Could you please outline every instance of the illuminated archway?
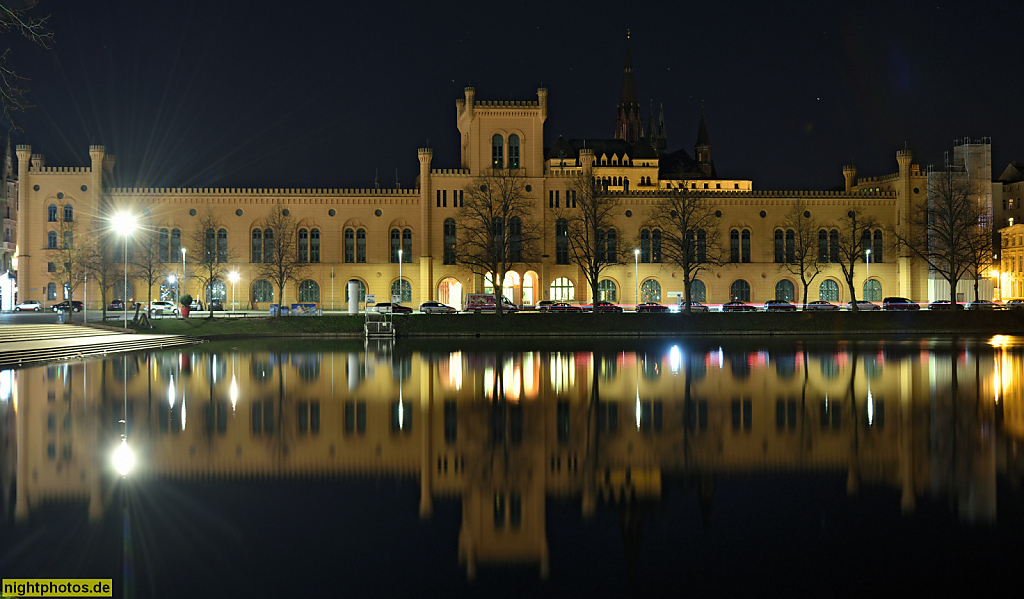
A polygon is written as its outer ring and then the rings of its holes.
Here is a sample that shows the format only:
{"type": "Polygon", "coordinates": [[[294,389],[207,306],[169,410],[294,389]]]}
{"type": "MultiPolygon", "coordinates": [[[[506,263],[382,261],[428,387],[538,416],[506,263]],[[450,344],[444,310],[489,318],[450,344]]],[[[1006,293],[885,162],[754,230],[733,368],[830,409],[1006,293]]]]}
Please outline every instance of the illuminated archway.
{"type": "Polygon", "coordinates": [[[463,306],[463,285],[457,279],[448,277],[440,281],[437,288],[437,301],[461,310],[463,306]]]}

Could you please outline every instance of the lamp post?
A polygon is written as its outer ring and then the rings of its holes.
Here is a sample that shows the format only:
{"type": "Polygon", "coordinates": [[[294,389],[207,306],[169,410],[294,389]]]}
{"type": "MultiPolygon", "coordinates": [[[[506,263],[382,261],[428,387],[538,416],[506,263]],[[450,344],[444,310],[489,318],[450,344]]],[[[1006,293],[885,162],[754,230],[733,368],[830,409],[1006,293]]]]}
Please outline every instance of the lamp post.
{"type": "Polygon", "coordinates": [[[115,230],[124,237],[124,283],[123,292],[125,297],[123,298],[124,320],[124,328],[128,327],[128,303],[127,280],[127,245],[129,236],[134,232],[137,226],[137,221],[135,216],[127,212],[121,212],[114,215],[113,222],[115,230]]]}
{"type": "Polygon", "coordinates": [[[639,292],[638,264],[640,252],[639,248],[634,249],[635,263],[635,296],[636,306],[638,307],[640,303],[639,292]]]}
{"type": "Polygon", "coordinates": [[[179,288],[179,302],[180,298],[184,293],[183,285],[186,277],[185,270],[185,260],[186,248],[181,248],[182,266],[182,273],[181,284],[179,288]]]}
{"type": "MultiPolygon", "coordinates": [[[[866,249],[866,282],[865,286],[867,289],[867,284],[870,280],[870,263],[871,249],[866,249]]],[[[865,297],[865,301],[870,298],[865,297]]]]}
{"type": "Polygon", "coordinates": [[[404,298],[402,279],[402,258],[403,250],[398,248],[399,275],[399,304],[404,298]]]}
{"type": "Polygon", "coordinates": [[[229,275],[229,279],[232,284],[232,312],[234,312],[236,307],[235,296],[235,285],[239,279],[239,274],[233,270],[229,275]]]}

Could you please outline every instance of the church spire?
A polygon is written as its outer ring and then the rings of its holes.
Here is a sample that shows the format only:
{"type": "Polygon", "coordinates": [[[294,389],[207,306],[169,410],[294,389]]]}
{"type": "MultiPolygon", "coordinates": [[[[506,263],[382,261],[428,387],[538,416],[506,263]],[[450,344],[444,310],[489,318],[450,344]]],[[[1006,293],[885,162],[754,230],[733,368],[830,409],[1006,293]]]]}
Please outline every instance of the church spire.
{"type": "Polygon", "coordinates": [[[700,119],[699,129],[695,146],[695,157],[700,169],[706,176],[711,177],[715,176],[714,168],[711,156],[711,144],[708,133],[706,119],[704,109],[702,104],[700,119]]]}
{"type": "Polygon", "coordinates": [[[630,51],[628,43],[629,37],[629,30],[627,30],[627,37],[626,60],[624,69],[619,103],[617,110],[616,124],[614,137],[625,140],[631,144],[635,144],[643,134],[641,108],[638,102],[630,51]]]}

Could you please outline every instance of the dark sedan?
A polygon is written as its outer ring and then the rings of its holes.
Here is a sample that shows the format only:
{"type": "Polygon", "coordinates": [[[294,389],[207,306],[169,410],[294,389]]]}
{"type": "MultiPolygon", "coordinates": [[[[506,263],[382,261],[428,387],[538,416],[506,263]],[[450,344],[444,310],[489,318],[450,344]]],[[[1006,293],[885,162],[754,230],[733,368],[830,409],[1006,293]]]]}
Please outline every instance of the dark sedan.
{"type": "Polygon", "coordinates": [[[420,312],[427,314],[451,314],[457,312],[455,308],[439,302],[433,301],[429,301],[421,304],[419,308],[420,312]]]}
{"type": "Polygon", "coordinates": [[[610,312],[619,313],[623,312],[623,308],[613,303],[606,301],[598,301],[593,305],[593,310],[597,312],[610,312]]]}
{"type": "Polygon", "coordinates": [[[774,312],[778,311],[787,312],[791,312],[796,311],[796,306],[788,301],[782,300],[768,300],[763,307],[766,312],[774,312]]]}
{"type": "Polygon", "coordinates": [[[413,312],[412,308],[395,303],[386,302],[384,303],[380,303],[367,307],[367,311],[380,313],[401,314],[410,314],[413,312]]]}
{"type": "Polygon", "coordinates": [[[741,301],[732,301],[722,305],[722,312],[743,312],[756,311],[756,307],[741,301]]]}
{"type": "Polygon", "coordinates": [[[641,313],[665,313],[670,310],[667,306],[654,302],[647,302],[637,305],[636,312],[641,313]]]}
{"type": "Polygon", "coordinates": [[[883,299],[882,306],[882,310],[893,311],[915,311],[920,310],[920,306],[916,303],[904,297],[888,297],[883,299]]]}
{"type": "Polygon", "coordinates": [[[580,305],[572,304],[566,302],[556,301],[547,306],[546,312],[559,312],[563,313],[568,312],[582,312],[582,308],[580,305]]]}
{"type": "Polygon", "coordinates": [[[53,312],[63,311],[67,311],[80,312],[84,306],[82,301],[76,301],[70,302],[66,300],[50,307],[53,312]]]}

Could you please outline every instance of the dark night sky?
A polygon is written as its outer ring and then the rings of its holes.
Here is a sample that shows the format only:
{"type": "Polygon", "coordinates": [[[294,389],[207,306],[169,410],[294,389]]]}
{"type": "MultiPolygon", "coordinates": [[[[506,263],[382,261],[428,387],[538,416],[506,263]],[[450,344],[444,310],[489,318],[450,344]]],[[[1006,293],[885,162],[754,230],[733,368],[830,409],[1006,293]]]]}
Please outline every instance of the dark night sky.
{"type": "Polygon", "coordinates": [[[56,44],[49,52],[7,35],[13,67],[28,78],[35,108],[21,116],[13,139],[47,155],[48,165],[87,165],[89,144],[103,144],[118,157],[119,186],[370,187],[378,170],[381,187],[393,187],[397,168],[403,187],[412,187],[417,169],[416,148],[431,145],[437,169],[459,166],[454,102],[470,84],[482,100],[530,100],[541,84],[551,90],[545,145],[565,137],[611,137],[629,29],[640,103],[664,104],[670,148],[692,151],[703,101],[719,176],[752,179],[756,189],[828,189],[842,184],[841,165],[854,161],[862,176],[894,172],[896,150],[907,146],[920,164],[941,164],[954,139],[992,137],[994,177],[1012,160],[1024,159],[1024,131],[1018,119],[1022,84],[1015,67],[1019,53],[1006,4],[851,1],[847,3],[681,2],[409,2],[126,1],[44,2],[40,10],[51,12],[56,44]]]}

